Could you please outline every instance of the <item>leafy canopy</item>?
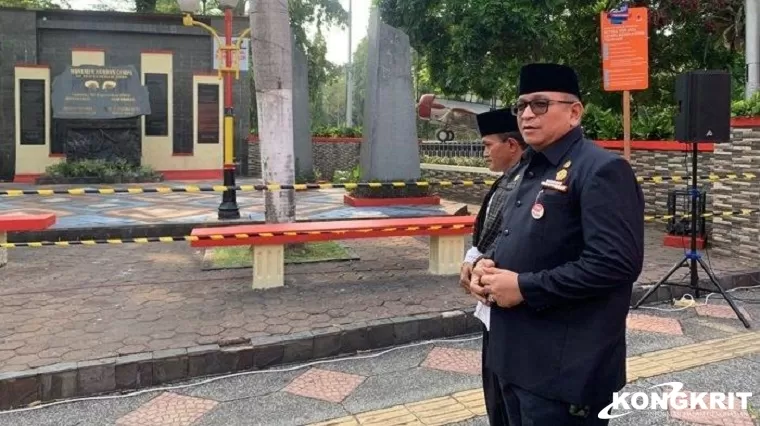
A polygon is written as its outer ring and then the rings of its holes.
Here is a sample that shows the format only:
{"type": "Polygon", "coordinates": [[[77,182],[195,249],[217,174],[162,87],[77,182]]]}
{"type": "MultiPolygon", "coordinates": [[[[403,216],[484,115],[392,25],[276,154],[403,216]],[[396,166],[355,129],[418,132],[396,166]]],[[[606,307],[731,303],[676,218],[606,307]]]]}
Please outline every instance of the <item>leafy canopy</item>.
{"type": "MultiPolygon", "coordinates": [[[[618,1],[600,0],[375,0],[384,22],[406,32],[420,59],[420,80],[429,88],[447,95],[475,94],[485,99],[497,98],[507,102],[513,99],[518,69],[524,63],[549,61],[569,64],[577,70],[586,100],[606,108],[620,109],[620,93],[604,92],[602,86],[600,32],[600,13],[618,6],[618,1]]],[[[629,2],[631,7],[644,6],[649,8],[649,29],[650,89],[631,94],[636,102],[661,105],[672,104],[675,75],[693,69],[725,69],[735,74],[736,96],[741,95],[743,68],[743,0],[638,0],[629,2]]]]}

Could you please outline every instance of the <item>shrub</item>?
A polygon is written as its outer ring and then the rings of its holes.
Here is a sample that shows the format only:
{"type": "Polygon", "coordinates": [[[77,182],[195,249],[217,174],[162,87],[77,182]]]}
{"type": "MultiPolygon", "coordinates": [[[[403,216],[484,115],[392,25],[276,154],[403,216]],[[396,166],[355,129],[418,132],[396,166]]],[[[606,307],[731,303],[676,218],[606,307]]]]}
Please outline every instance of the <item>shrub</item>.
{"type": "Polygon", "coordinates": [[[354,126],[355,127],[335,126],[321,126],[316,128],[312,132],[312,136],[315,137],[346,138],[362,138],[362,128],[354,126]]]}
{"type": "Polygon", "coordinates": [[[81,160],[77,161],[67,161],[58,163],[47,167],[41,180],[60,182],[77,179],[89,180],[104,183],[153,182],[162,180],[162,175],[151,168],[147,166],[141,166],[133,165],[124,160],[109,161],[101,160],[81,160]]]}
{"type": "MultiPolygon", "coordinates": [[[[428,186],[419,186],[413,185],[401,187],[395,187],[388,185],[377,187],[359,187],[346,190],[351,196],[361,198],[388,198],[411,197],[422,197],[430,195],[432,188],[428,186]]],[[[333,179],[333,183],[357,183],[361,181],[361,169],[358,165],[351,170],[336,170],[333,179]]],[[[367,181],[370,183],[378,183],[382,181],[375,179],[367,181]]]]}
{"type": "Polygon", "coordinates": [[[760,92],[755,92],[750,98],[746,100],[742,100],[734,101],[731,108],[733,117],[751,117],[760,116],[760,92]]]}
{"type": "Polygon", "coordinates": [[[484,158],[480,157],[451,157],[439,156],[421,155],[421,163],[430,164],[436,164],[457,166],[478,167],[487,167],[487,164],[484,158]]]}

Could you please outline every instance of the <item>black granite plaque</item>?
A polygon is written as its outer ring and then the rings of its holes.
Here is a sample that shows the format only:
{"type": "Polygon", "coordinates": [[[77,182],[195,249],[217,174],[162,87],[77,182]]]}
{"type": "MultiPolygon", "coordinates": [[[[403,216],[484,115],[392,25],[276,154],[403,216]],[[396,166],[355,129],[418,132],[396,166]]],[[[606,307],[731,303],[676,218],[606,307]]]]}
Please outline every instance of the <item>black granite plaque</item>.
{"type": "Polygon", "coordinates": [[[198,84],[197,111],[198,143],[220,143],[219,136],[219,117],[219,85],[215,84],[198,84]]]}
{"type": "Polygon", "coordinates": [[[145,73],[145,84],[148,90],[151,114],[145,117],[145,134],[148,136],[168,136],[168,74],[145,73]]]}
{"type": "Polygon", "coordinates": [[[39,79],[20,79],[20,143],[23,145],[45,145],[45,136],[47,131],[45,117],[46,116],[45,105],[46,96],[45,89],[45,80],[39,79]]]}
{"type": "Polygon", "coordinates": [[[54,80],[52,94],[53,117],[59,119],[115,119],[136,117],[142,115],[147,115],[151,114],[148,92],[145,86],[141,82],[139,74],[134,66],[105,66],[84,65],[69,67],[54,80]]]}

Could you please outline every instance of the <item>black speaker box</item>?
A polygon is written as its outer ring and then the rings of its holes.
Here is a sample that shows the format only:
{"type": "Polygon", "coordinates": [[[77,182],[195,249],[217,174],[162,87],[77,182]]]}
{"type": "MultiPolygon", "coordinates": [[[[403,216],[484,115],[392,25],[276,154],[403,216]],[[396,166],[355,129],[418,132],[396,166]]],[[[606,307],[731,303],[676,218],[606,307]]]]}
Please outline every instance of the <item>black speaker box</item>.
{"type": "Polygon", "coordinates": [[[731,96],[731,77],[728,72],[715,70],[698,70],[684,73],[677,76],[676,81],[675,94],[677,105],[677,113],[675,119],[675,140],[682,142],[730,142],[731,96]]]}

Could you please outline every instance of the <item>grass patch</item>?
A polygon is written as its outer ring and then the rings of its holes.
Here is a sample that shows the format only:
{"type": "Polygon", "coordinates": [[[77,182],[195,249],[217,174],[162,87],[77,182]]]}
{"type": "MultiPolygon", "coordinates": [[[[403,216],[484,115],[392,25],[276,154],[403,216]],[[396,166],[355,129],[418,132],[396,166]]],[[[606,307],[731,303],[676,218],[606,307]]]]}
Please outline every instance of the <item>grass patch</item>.
{"type": "MultiPolygon", "coordinates": [[[[286,245],[284,255],[286,264],[294,264],[332,261],[359,260],[357,256],[344,246],[336,242],[328,241],[322,242],[286,245]]],[[[235,247],[222,247],[206,249],[204,255],[202,269],[206,270],[252,268],[252,249],[247,246],[237,246],[235,247]]]]}

